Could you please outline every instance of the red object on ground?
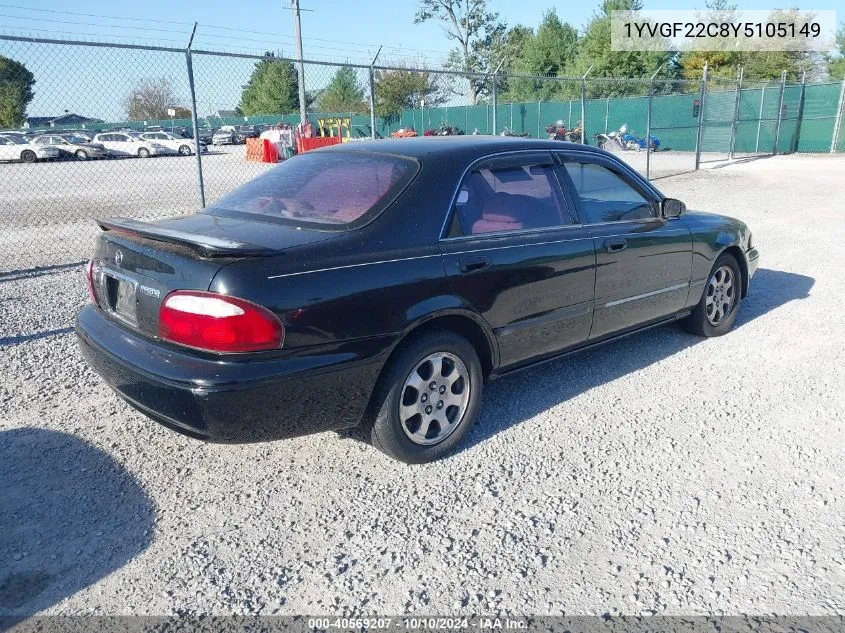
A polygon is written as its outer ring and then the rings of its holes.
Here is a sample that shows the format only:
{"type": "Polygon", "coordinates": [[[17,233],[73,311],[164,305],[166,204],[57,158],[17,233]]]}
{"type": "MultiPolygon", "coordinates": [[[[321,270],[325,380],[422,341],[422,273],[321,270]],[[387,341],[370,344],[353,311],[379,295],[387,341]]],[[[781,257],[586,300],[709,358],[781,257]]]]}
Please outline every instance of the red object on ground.
{"type": "Polygon", "coordinates": [[[275,163],[279,160],[277,148],[274,143],[267,139],[260,139],[250,138],[246,140],[246,161],[259,162],[275,163]]]}
{"type": "Polygon", "coordinates": [[[304,152],[322,147],[338,144],[342,143],[342,138],[338,136],[336,137],[297,137],[296,141],[297,145],[297,153],[300,154],[304,152]]]}

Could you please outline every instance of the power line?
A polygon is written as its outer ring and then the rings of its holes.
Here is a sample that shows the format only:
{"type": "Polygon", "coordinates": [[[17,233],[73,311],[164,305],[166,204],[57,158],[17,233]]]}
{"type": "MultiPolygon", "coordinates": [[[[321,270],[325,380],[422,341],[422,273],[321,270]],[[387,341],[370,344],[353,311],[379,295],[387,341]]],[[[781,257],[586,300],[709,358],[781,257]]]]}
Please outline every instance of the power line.
{"type": "MultiPolygon", "coordinates": [[[[0,7],[45,13],[114,20],[124,20],[138,22],[192,26],[192,22],[106,15],[27,7],[18,5],[0,4],[0,7]]],[[[4,17],[28,20],[40,20],[46,22],[57,22],[67,24],[77,24],[83,26],[95,26],[105,28],[137,28],[152,31],[179,33],[183,32],[170,29],[157,29],[150,27],[133,27],[121,25],[72,22],[22,16],[9,16],[4,17]]],[[[201,23],[200,26],[206,28],[268,36],[283,39],[294,39],[293,35],[289,35],[201,23]]],[[[334,43],[355,46],[366,49],[376,49],[378,44],[347,41],[313,37],[302,37],[305,42],[315,41],[327,43],[334,43]]],[[[385,49],[407,52],[423,52],[447,55],[448,51],[429,49],[419,49],[407,47],[384,45],[385,49]]],[[[347,49],[330,49],[352,52],[347,49]]],[[[223,37],[211,34],[205,35],[215,37],[223,37]]]]}

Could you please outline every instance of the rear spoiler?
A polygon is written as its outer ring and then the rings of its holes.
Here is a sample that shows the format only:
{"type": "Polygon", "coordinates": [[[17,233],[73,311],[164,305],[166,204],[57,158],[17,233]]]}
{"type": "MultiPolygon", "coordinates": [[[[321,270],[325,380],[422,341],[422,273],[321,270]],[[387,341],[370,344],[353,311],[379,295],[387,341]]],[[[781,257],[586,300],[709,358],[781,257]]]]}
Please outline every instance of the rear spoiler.
{"type": "Polygon", "coordinates": [[[186,246],[196,251],[205,257],[217,257],[266,256],[278,253],[274,250],[263,246],[170,228],[146,222],[122,218],[110,218],[96,221],[101,230],[133,235],[152,240],[178,244],[186,246]]]}

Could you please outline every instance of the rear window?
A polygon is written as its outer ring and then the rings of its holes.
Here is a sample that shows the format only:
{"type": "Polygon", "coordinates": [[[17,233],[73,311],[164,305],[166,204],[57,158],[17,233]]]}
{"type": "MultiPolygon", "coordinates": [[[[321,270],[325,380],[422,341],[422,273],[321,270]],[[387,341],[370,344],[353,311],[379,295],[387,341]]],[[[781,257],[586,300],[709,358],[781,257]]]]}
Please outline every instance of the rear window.
{"type": "Polygon", "coordinates": [[[414,178],[419,168],[418,163],[411,158],[381,154],[346,152],[338,153],[318,152],[298,156],[283,163],[215,202],[208,208],[213,212],[259,215],[285,223],[315,225],[327,228],[354,228],[367,222],[383,211],[414,178]]]}

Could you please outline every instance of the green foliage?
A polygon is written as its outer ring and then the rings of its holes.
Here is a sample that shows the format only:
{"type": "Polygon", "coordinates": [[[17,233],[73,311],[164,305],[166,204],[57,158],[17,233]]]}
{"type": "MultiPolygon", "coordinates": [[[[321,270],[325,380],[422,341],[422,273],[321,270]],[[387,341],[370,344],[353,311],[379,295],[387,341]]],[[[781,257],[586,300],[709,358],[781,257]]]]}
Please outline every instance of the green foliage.
{"type": "Polygon", "coordinates": [[[0,128],[11,128],[21,126],[25,121],[27,107],[33,98],[34,94],[32,89],[35,82],[33,74],[22,64],[14,60],[0,56],[0,128]]]}
{"type": "Polygon", "coordinates": [[[838,55],[834,56],[827,57],[827,71],[831,79],[838,80],[845,77],[845,21],[843,21],[837,31],[836,38],[836,42],[838,50],[838,55]]]}
{"type": "MultiPolygon", "coordinates": [[[[535,35],[531,30],[527,36],[523,36],[509,48],[515,52],[515,60],[509,65],[508,70],[517,74],[558,76],[565,75],[572,66],[578,52],[578,32],[571,24],[561,22],[555,10],[546,11],[535,35]]],[[[558,81],[550,80],[543,81],[525,78],[516,78],[508,81],[503,97],[507,100],[517,101],[526,100],[537,100],[548,101],[562,96],[565,91],[564,84],[558,81]]]]}
{"type": "Polygon", "coordinates": [[[368,111],[368,106],[364,100],[364,89],[360,86],[355,69],[348,67],[341,67],[335,74],[331,81],[319,95],[318,100],[318,108],[324,112],[363,112],[368,111]]]}
{"type": "Polygon", "coordinates": [[[238,111],[247,116],[270,114],[287,114],[297,112],[299,108],[298,85],[298,75],[296,69],[292,63],[284,61],[271,59],[264,59],[256,64],[248,83],[244,89],[238,107],[238,111]]]}
{"type": "Polygon", "coordinates": [[[441,104],[444,100],[439,87],[433,75],[427,71],[397,69],[377,71],[375,75],[376,109],[377,116],[385,118],[389,122],[398,119],[404,109],[419,107],[420,98],[424,100],[426,106],[432,107],[441,104]]]}

